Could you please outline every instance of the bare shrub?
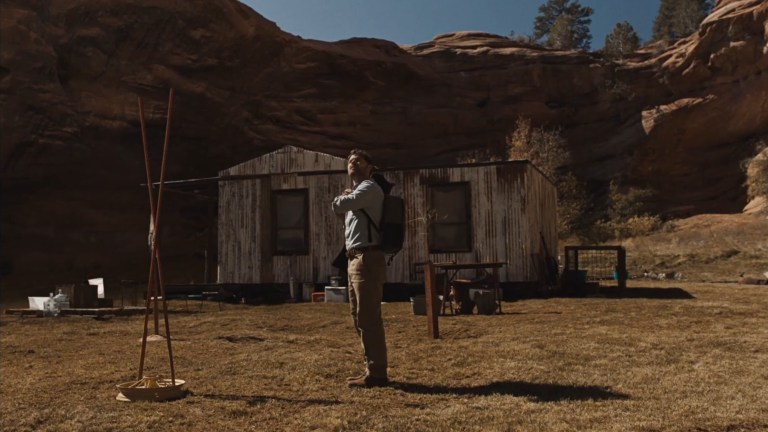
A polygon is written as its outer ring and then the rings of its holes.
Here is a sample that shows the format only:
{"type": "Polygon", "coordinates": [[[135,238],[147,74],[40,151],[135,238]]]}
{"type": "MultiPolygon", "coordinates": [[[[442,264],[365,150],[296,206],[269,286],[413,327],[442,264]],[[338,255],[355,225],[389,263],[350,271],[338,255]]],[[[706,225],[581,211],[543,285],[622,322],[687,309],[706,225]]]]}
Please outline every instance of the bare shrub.
{"type": "Polygon", "coordinates": [[[558,176],[558,170],[562,168],[570,158],[566,140],[562,137],[558,128],[548,130],[542,127],[534,127],[530,119],[519,117],[516,122],[514,129],[506,138],[508,160],[528,159],[544,172],[547,176],[556,181],[558,176]]]}
{"type": "Polygon", "coordinates": [[[498,161],[503,159],[489,149],[476,149],[469,151],[465,152],[456,157],[456,162],[459,164],[467,164],[490,161],[498,161]]]}
{"type": "Polygon", "coordinates": [[[756,159],[753,160],[754,170],[754,174],[750,177],[749,190],[749,197],[754,198],[760,196],[768,196],[768,158],[756,159]]]}
{"type": "Polygon", "coordinates": [[[763,140],[759,140],[756,145],[756,157],[748,159],[742,165],[746,174],[746,183],[748,198],[753,199],[763,196],[768,198],[768,144],[763,140]]]}
{"type": "Polygon", "coordinates": [[[587,228],[583,230],[583,239],[593,243],[603,243],[612,240],[620,240],[628,238],[646,236],[656,232],[662,229],[663,223],[660,217],[656,215],[637,215],[624,220],[599,220],[587,228]]]}
{"type": "Polygon", "coordinates": [[[609,185],[609,193],[610,205],[608,211],[609,220],[616,222],[625,221],[634,216],[644,214],[646,206],[646,201],[651,198],[654,194],[653,190],[646,188],[637,188],[633,187],[623,188],[618,185],[618,183],[612,181],[609,185]]]}
{"type": "Polygon", "coordinates": [[[558,232],[563,236],[580,232],[583,228],[585,224],[584,217],[589,199],[586,189],[583,183],[576,178],[573,174],[569,173],[559,178],[556,182],[556,186],[558,193],[558,232]]]}
{"type": "Polygon", "coordinates": [[[662,221],[658,215],[640,215],[636,216],[633,216],[626,220],[624,224],[619,227],[620,229],[617,233],[617,238],[635,237],[648,235],[659,230],[662,226],[662,221]]]}
{"type": "Polygon", "coordinates": [[[661,229],[663,225],[659,216],[646,213],[646,202],[655,195],[653,189],[630,187],[622,188],[617,183],[612,181],[609,186],[609,197],[610,203],[607,214],[608,220],[603,222],[605,231],[610,234],[610,238],[619,239],[648,235],[661,229]]]}
{"type": "Polygon", "coordinates": [[[547,129],[540,127],[534,127],[530,119],[519,117],[516,122],[514,129],[507,137],[507,156],[509,160],[524,159],[529,160],[533,163],[553,181],[558,191],[558,232],[562,238],[579,231],[583,226],[583,216],[586,210],[589,199],[584,184],[564,168],[571,157],[567,147],[567,141],[561,136],[559,128],[547,129]]]}

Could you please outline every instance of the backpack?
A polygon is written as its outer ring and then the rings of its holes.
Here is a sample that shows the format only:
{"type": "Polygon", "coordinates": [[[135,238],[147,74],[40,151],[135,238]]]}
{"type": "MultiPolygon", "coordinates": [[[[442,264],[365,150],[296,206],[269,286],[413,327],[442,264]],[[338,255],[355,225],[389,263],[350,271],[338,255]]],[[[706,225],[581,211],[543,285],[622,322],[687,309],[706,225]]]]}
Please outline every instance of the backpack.
{"type": "Polygon", "coordinates": [[[405,236],[405,211],[403,198],[386,194],[384,196],[381,220],[378,226],[364,210],[362,210],[363,214],[368,218],[369,224],[373,226],[380,235],[380,248],[386,254],[390,254],[388,265],[391,264],[394,257],[403,247],[405,236]]]}

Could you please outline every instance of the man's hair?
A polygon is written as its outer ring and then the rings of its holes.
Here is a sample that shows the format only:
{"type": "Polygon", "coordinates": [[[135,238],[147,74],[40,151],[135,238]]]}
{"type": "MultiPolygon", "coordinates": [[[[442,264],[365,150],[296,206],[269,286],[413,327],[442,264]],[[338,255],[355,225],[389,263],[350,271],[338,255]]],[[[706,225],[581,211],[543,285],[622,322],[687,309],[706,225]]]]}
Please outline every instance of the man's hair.
{"type": "Polygon", "coordinates": [[[373,165],[373,159],[370,154],[366,151],[361,149],[352,149],[346,159],[348,163],[350,159],[353,156],[357,156],[365,160],[369,165],[373,165]]]}

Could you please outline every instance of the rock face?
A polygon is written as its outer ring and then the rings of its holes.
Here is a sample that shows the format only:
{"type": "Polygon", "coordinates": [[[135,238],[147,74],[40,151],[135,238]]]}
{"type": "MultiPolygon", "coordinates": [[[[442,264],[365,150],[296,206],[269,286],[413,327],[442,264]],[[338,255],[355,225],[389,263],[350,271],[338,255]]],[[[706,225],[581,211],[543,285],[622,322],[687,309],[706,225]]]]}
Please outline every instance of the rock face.
{"type": "MultiPolygon", "coordinates": [[[[352,147],[370,148],[385,165],[449,161],[471,150],[503,151],[505,137],[519,115],[531,118],[535,124],[560,127],[572,150],[572,167],[591,184],[601,185],[612,179],[658,191],[657,210],[671,215],[740,211],[747,201],[741,161],[755,155],[755,141],[768,133],[768,3],[760,0],[721,0],[697,33],[668,47],[652,46],[619,63],[606,62],[596,53],[553,51],[488,34],[461,32],[439,36],[423,44],[401,47],[383,40],[355,39],[329,43],[293,37],[236,0],[4,0],[0,17],[0,88],[2,135],[0,157],[3,202],[0,271],[8,282],[43,273],[64,282],[75,277],[105,275],[114,279],[141,278],[146,264],[147,198],[139,128],[137,95],[144,99],[154,166],[159,169],[168,88],[176,91],[167,179],[214,177],[218,171],[288,144],[343,156],[352,147]]],[[[208,231],[207,217],[215,212],[215,202],[194,196],[168,193],[164,250],[170,278],[202,280],[205,250],[215,252],[215,233],[208,231]]]]}

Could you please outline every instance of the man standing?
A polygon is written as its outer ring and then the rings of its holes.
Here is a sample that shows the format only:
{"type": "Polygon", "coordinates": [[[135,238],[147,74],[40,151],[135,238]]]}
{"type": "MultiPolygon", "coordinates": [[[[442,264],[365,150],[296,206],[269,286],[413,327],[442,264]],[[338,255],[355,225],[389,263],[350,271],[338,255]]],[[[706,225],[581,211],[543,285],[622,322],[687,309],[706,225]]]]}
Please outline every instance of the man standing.
{"type": "Polygon", "coordinates": [[[347,158],[347,171],[355,189],[346,189],[341,195],[334,198],[331,209],[340,216],[345,214],[345,242],[349,261],[348,278],[350,306],[353,323],[362,343],[366,366],[366,370],[362,375],[348,379],[347,384],[351,387],[368,387],[388,385],[387,364],[387,350],[381,308],[386,269],[385,254],[379,248],[379,235],[369,218],[378,226],[381,218],[384,196],[383,190],[370,178],[374,168],[371,156],[363,150],[353,149],[347,158]]]}

